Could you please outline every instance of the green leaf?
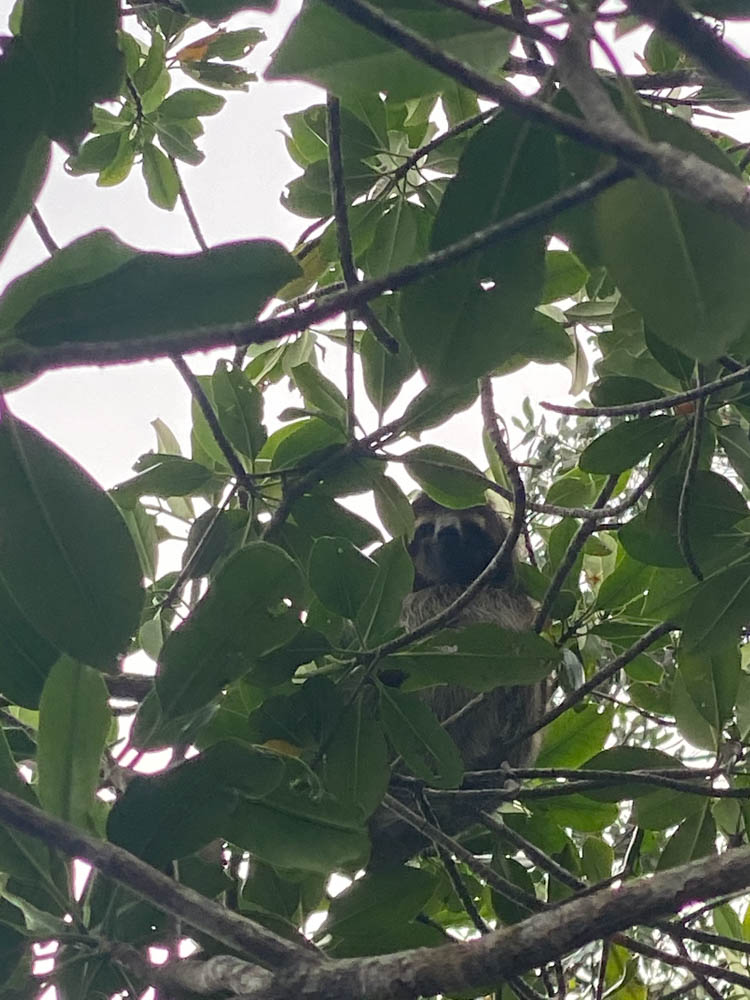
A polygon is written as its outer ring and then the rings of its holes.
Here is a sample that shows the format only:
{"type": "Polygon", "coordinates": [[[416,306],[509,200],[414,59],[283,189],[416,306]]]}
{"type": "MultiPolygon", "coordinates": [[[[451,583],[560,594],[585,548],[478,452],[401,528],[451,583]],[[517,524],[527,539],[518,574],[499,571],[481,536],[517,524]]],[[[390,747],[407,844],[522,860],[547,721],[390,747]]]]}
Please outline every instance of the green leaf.
{"type": "Polygon", "coordinates": [[[383,640],[398,625],[403,600],[412,590],[414,575],[413,564],[401,538],[396,538],[384,545],[373,553],[372,557],[378,568],[369,593],[360,607],[357,617],[357,628],[365,646],[371,646],[383,640]]]}
{"type": "Polygon", "coordinates": [[[44,808],[60,818],[84,828],[89,828],[98,787],[102,755],[111,720],[108,703],[108,692],[103,679],[99,673],[67,657],[62,657],[54,666],[45,684],[40,705],[37,766],[39,797],[44,808]]]}
{"type": "MultiPolygon", "coordinates": [[[[370,93],[387,92],[394,101],[436,92],[449,84],[446,77],[317,0],[305,5],[276,51],[266,75],[268,79],[305,79],[343,97],[361,91],[370,93]]],[[[490,28],[461,12],[447,10],[428,0],[406,3],[401,0],[386,0],[377,6],[388,16],[393,17],[480,72],[492,73],[500,68],[507,57],[511,38],[504,29],[490,28]]]]}
{"type": "Polygon", "coordinates": [[[301,496],[294,504],[291,513],[296,523],[306,532],[314,538],[329,535],[346,538],[360,549],[382,540],[380,533],[371,523],[320,492],[301,496]]]}
{"type": "Polygon", "coordinates": [[[394,750],[403,757],[405,763],[415,776],[426,782],[429,786],[439,788],[455,788],[460,785],[463,775],[463,761],[456,745],[428,707],[417,694],[408,694],[380,685],[380,712],[386,734],[394,750]]]}
{"type": "MultiPolygon", "coordinates": [[[[483,375],[524,351],[536,305],[540,300],[544,276],[544,229],[536,227],[499,241],[486,249],[403,290],[401,312],[404,335],[427,379],[442,385],[454,386],[483,375]]],[[[438,250],[482,228],[520,212],[555,193],[558,181],[555,150],[551,134],[506,111],[473,135],[460,162],[458,175],[447,186],[432,232],[430,249],[438,250]]]]}
{"type": "Polygon", "coordinates": [[[270,436],[258,457],[271,459],[271,468],[275,470],[293,468],[303,461],[308,461],[320,452],[337,444],[343,444],[345,437],[343,430],[317,417],[313,417],[281,428],[270,436]]]}
{"type": "Polygon", "coordinates": [[[338,387],[323,375],[315,366],[307,363],[292,367],[291,376],[303,396],[307,409],[314,408],[342,423],[345,421],[347,406],[346,398],[338,387]]]}
{"type": "Polygon", "coordinates": [[[567,507],[587,506],[592,503],[598,492],[597,485],[591,476],[580,469],[574,468],[567,472],[552,483],[547,492],[546,503],[567,507]]]}
{"type": "Polygon", "coordinates": [[[597,801],[613,802],[638,798],[649,792],[651,786],[629,779],[628,772],[641,770],[645,771],[669,768],[679,768],[683,766],[679,759],[656,749],[624,745],[619,745],[600,751],[580,765],[583,779],[587,770],[607,770],[623,772],[622,782],[618,784],[609,784],[604,788],[588,791],[585,795],[597,801]]]}
{"type": "Polygon", "coordinates": [[[377,222],[372,240],[363,257],[363,266],[370,277],[378,277],[400,269],[426,255],[428,241],[427,236],[432,220],[432,215],[419,206],[404,199],[395,199],[386,203],[387,209],[377,222]]]}
{"type": "Polygon", "coordinates": [[[611,706],[600,712],[596,705],[584,705],[580,710],[568,711],[556,719],[543,730],[543,743],[536,763],[536,767],[578,767],[600,750],[610,733],[613,715],[611,706]]]}
{"type": "Polygon", "coordinates": [[[657,399],[663,395],[662,391],[651,383],[643,379],[624,376],[608,375],[596,381],[588,392],[593,406],[604,406],[619,405],[657,399]]]}
{"type": "Polygon", "coordinates": [[[750,438],[747,431],[743,430],[738,424],[727,424],[716,429],[719,442],[723,448],[728,460],[739,477],[746,486],[750,484],[750,438]]]}
{"type": "MultiPolygon", "coordinates": [[[[695,475],[691,489],[687,525],[691,547],[704,572],[726,569],[744,551],[744,536],[736,526],[748,513],[747,505],[741,494],[726,478],[707,470],[699,470],[695,475]]],[[[685,565],[677,538],[677,523],[682,481],[681,477],[674,476],[661,481],[655,489],[644,514],[638,515],[621,528],[619,540],[632,557],[645,564],[677,568],[685,565]]]]}
{"type": "Polygon", "coordinates": [[[365,330],[360,341],[360,356],[362,363],[364,385],[368,398],[378,412],[380,418],[395,400],[405,382],[416,371],[416,363],[407,347],[403,344],[397,354],[391,354],[380,344],[369,330],[365,330]]]}
{"type": "Polygon", "coordinates": [[[62,288],[38,301],[16,322],[13,332],[18,337],[41,347],[67,341],[84,342],[104,340],[141,339],[236,322],[247,322],[255,316],[278,288],[299,273],[299,268],[291,255],[278,243],[267,240],[253,240],[221,245],[203,253],[179,256],[131,251],[132,258],[104,275],[95,266],[86,278],[79,269],[77,287],[62,288]]]}
{"type": "Polygon", "coordinates": [[[102,187],[115,186],[123,182],[129,175],[135,160],[136,148],[135,143],[126,130],[119,133],[117,149],[113,158],[100,172],[97,181],[97,185],[102,187]]]}
{"type": "Polygon", "coordinates": [[[705,651],[724,648],[727,641],[733,639],[741,628],[750,620],[750,564],[745,560],[710,577],[710,587],[705,584],[699,588],[686,615],[682,641],[687,652],[705,651]]]}
{"type": "Polygon", "coordinates": [[[416,438],[423,431],[441,424],[451,415],[466,410],[477,398],[477,388],[475,380],[453,389],[428,386],[414,397],[408,405],[400,421],[402,432],[416,438]]]}
{"type": "Polygon", "coordinates": [[[151,32],[151,45],[145,59],[133,75],[132,81],[141,96],[145,95],[157,82],[165,66],[165,56],[166,46],[164,37],[159,30],[151,32]]]}
{"type": "Polygon", "coordinates": [[[408,671],[409,676],[405,689],[438,683],[459,684],[478,692],[488,691],[497,687],[533,684],[545,678],[560,659],[560,654],[551,644],[533,632],[519,632],[503,629],[490,623],[477,623],[458,630],[444,630],[400,654],[390,657],[389,661],[408,671]]]}
{"type": "Polygon", "coordinates": [[[207,58],[217,58],[230,61],[241,59],[249,55],[255,46],[266,39],[265,33],[259,28],[251,27],[233,31],[228,31],[221,29],[213,34],[208,43],[206,52],[207,58]]]}
{"type": "Polygon", "coordinates": [[[545,303],[555,302],[575,295],[584,285],[588,277],[588,271],[571,251],[548,250],[545,255],[545,274],[543,291],[540,302],[545,303]]]}
{"type": "Polygon", "coordinates": [[[377,513],[389,534],[394,538],[399,537],[410,538],[414,529],[414,514],[409,500],[394,480],[387,477],[380,477],[373,484],[374,500],[377,513]]]}
{"type": "MultiPolygon", "coordinates": [[[[14,876],[28,884],[51,883],[49,849],[38,840],[15,830],[5,824],[0,827],[0,864],[4,873],[14,876]]],[[[5,730],[0,732],[0,787],[32,805],[38,806],[38,801],[33,790],[19,775],[18,766],[11,753],[5,730]]]]}
{"type": "Polygon", "coordinates": [[[44,683],[59,654],[57,648],[51,644],[36,630],[22,613],[0,578],[0,689],[5,697],[15,704],[32,709],[37,709],[44,683]]]}
{"type": "Polygon", "coordinates": [[[588,881],[593,884],[611,876],[614,860],[614,849],[602,839],[587,836],[582,848],[582,867],[588,881]]]}
{"type": "Polygon", "coordinates": [[[226,102],[225,98],[197,88],[184,88],[168,96],[159,107],[159,115],[177,120],[201,116],[210,116],[219,112],[226,102]]]}
{"type": "Polygon", "coordinates": [[[152,864],[160,866],[194,852],[217,837],[228,835],[230,811],[238,794],[261,801],[284,779],[284,762],[277,756],[232,740],[215,744],[193,759],[185,761],[165,772],[147,777],[137,776],[130,782],[124,795],[118,799],[109,816],[107,830],[109,839],[152,864]]]}
{"type": "Polygon", "coordinates": [[[225,20],[238,11],[249,9],[269,11],[274,9],[275,3],[271,0],[225,0],[186,0],[182,5],[188,13],[193,17],[208,21],[210,23],[215,23],[225,20]]]}
{"type": "Polygon", "coordinates": [[[719,734],[705,718],[699,710],[688,689],[682,674],[678,672],[674,679],[670,694],[670,710],[674,717],[680,734],[690,743],[697,747],[713,752],[717,750],[719,741],[719,734]]]}
{"type": "Polygon", "coordinates": [[[701,808],[683,821],[664,847],[657,866],[657,871],[662,871],[716,853],[716,826],[709,809],[709,800],[705,800],[701,808]]]}
{"type": "Polygon", "coordinates": [[[152,143],[148,143],[143,150],[143,158],[142,169],[150,200],[159,207],[171,211],[176,203],[180,188],[180,181],[172,162],[152,143]]]}
{"type": "Polygon", "coordinates": [[[680,648],[678,658],[679,670],[688,692],[697,709],[715,730],[720,731],[724,723],[732,717],[741,673],[740,655],[736,637],[729,635],[725,644],[714,648],[697,647],[691,650],[680,648]]]}
{"type": "Polygon", "coordinates": [[[190,496],[207,492],[215,482],[214,474],[202,464],[176,455],[148,454],[149,465],[135,476],[114,488],[111,496],[119,505],[129,507],[141,496],[175,497],[190,496]]]}
{"type": "Polygon", "coordinates": [[[204,160],[205,155],[196,145],[190,131],[187,127],[187,120],[180,122],[172,120],[159,122],[157,129],[159,141],[168,154],[191,165],[198,165],[204,160]]]}
{"type": "Polygon", "coordinates": [[[459,454],[435,445],[425,445],[408,452],[405,458],[405,467],[409,473],[432,499],[446,507],[455,508],[463,508],[483,504],[485,500],[485,488],[481,472],[470,460],[459,454]]]}
{"type": "Polygon", "coordinates": [[[381,725],[367,713],[363,698],[358,698],[342,715],[328,743],[325,753],[325,785],[341,803],[359,808],[364,816],[370,816],[380,803],[388,787],[390,772],[388,764],[388,749],[381,725]]]}
{"type": "Polygon", "coordinates": [[[534,811],[544,822],[556,824],[563,827],[570,827],[575,830],[585,832],[598,832],[609,826],[616,821],[619,807],[615,804],[596,802],[582,795],[575,794],[559,798],[552,798],[547,802],[539,802],[535,807],[534,811]]]}
{"type": "Polygon", "coordinates": [[[255,660],[290,641],[301,627],[297,611],[283,602],[285,598],[297,604],[304,587],[298,567],[281,548],[262,542],[254,542],[234,554],[224,565],[207,592],[186,621],[168,636],[162,648],[156,686],[165,717],[174,718],[195,710],[206,704],[230,682],[250,670],[255,660]]]}
{"type": "MultiPolygon", "coordinates": [[[[83,144],[77,154],[70,156],[66,162],[66,167],[71,175],[78,176],[88,173],[98,173],[106,168],[115,160],[121,147],[123,136],[123,127],[89,139],[83,144]]],[[[129,139],[126,135],[126,144],[129,139]]]]}
{"type": "Polygon", "coordinates": [[[118,47],[116,33],[119,21],[119,7],[116,0],[25,0],[21,25],[21,35],[38,67],[42,67],[48,87],[48,109],[46,131],[50,138],[57,140],[69,151],[73,151],[89,129],[91,121],[91,107],[94,102],[114,99],[119,95],[125,61],[118,47]]]}
{"type": "MultiPolygon", "coordinates": [[[[750,236],[737,224],[711,210],[641,177],[619,184],[599,197],[595,203],[598,236],[605,265],[623,294],[661,340],[697,360],[708,361],[725,352],[747,328],[747,316],[750,309],[750,287],[746,279],[750,253],[750,236]]],[[[736,177],[735,167],[708,136],[674,116],[639,107],[640,123],[646,138],[654,142],[669,142],[675,149],[691,153],[736,177]]]]}
{"type": "Polygon", "coordinates": [[[4,525],[0,544],[0,576],[21,612],[38,632],[53,645],[81,661],[108,670],[137,628],[143,599],[138,558],[127,529],[115,505],[82,468],[27,425],[6,413],[0,423],[0,522],[4,525]]]}
{"type": "Polygon", "coordinates": [[[213,401],[219,423],[231,445],[254,461],[267,438],[266,429],[262,422],[264,403],[260,390],[249,381],[242,371],[225,361],[219,360],[211,380],[213,401]]]}
{"type": "Polygon", "coordinates": [[[237,797],[225,835],[228,840],[270,864],[283,869],[295,869],[328,875],[332,870],[355,869],[364,866],[369,852],[368,837],[363,825],[360,811],[306,786],[307,771],[289,759],[287,765],[289,783],[280,785],[261,801],[255,801],[241,793],[237,797]]]}
{"type": "Polygon", "coordinates": [[[135,250],[120,241],[109,230],[97,230],[76,240],[60,250],[51,258],[11,282],[0,299],[0,337],[8,337],[17,323],[43,297],[65,289],[75,289],[114,271],[136,254],[135,250]]]}
{"type": "Polygon", "coordinates": [[[203,84],[217,89],[237,91],[248,91],[248,82],[253,82],[257,80],[256,74],[245,70],[238,66],[221,64],[208,61],[189,61],[180,63],[181,68],[185,74],[203,84]]]}
{"type": "Polygon", "coordinates": [[[310,584],[318,597],[327,608],[337,614],[350,619],[356,618],[375,581],[378,571],[377,565],[358,550],[351,542],[344,538],[322,537],[317,539],[311,551],[308,569],[310,584]]]}
{"type": "Polygon", "coordinates": [[[649,454],[660,444],[666,440],[677,424],[676,418],[665,415],[661,415],[623,422],[601,435],[585,448],[579,459],[579,466],[582,470],[597,474],[616,474],[634,466],[649,454]]]}
{"type": "Polygon", "coordinates": [[[29,51],[20,39],[4,39],[3,46],[4,51],[0,61],[0,133],[4,138],[0,151],[0,188],[4,193],[0,210],[0,252],[4,251],[23,220],[33,205],[41,187],[49,165],[50,145],[48,138],[43,133],[45,116],[48,105],[44,81],[40,77],[29,51]]]}
{"type": "Polygon", "coordinates": [[[400,866],[396,868],[373,871],[353,882],[347,890],[333,899],[322,932],[331,937],[330,953],[337,958],[385,954],[401,947],[433,946],[445,941],[440,932],[415,920],[436,891],[436,877],[432,872],[412,867],[400,866]]]}

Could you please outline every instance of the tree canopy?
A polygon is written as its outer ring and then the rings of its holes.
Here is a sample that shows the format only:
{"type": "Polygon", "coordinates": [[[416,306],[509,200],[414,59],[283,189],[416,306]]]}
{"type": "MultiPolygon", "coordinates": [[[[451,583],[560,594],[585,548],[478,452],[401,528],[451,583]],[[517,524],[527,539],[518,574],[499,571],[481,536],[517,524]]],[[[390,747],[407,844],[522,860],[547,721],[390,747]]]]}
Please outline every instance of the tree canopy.
{"type": "MultiPolygon", "coordinates": [[[[189,198],[190,168],[202,162],[203,118],[222,113],[225,91],[253,91],[247,60],[264,33],[246,24],[248,10],[273,10],[268,0],[16,0],[0,60],[0,250],[29,217],[50,255],[0,294],[0,982],[0,997],[21,998],[52,985],[61,999],[122,996],[280,998],[542,997],[635,1000],[746,996],[750,985],[750,819],[748,625],[750,618],[750,198],[750,148],[718,127],[750,104],[750,67],[729,41],[750,12],[749,0],[475,5],[471,0],[306,0],[264,72],[267,81],[301,79],[324,88],[325,100],[286,116],[286,149],[300,172],[282,199],[302,231],[292,251],[269,237],[208,246],[189,198]],[[13,412],[13,391],[46,370],[171,357],[193,400],[189,455],[159,419],[154,450],[137,458],[133,476],[110,490],[13,412]],[[508,548],[523,548],[519,582],[536,607],[533,630],[511,634],[489,624],[450,629],[454,605],[409,633],[399,620],[414,574],[406,548],[415,522],[400,469],[426,494],[451,509],[491,502],[509,519],[508,548]],[[185,255],[141,251],[101,227],[60,247],[36,207],[55,142],[67,153],[66,170],[109,187],[140,171],[144,196],[161,209],[186,212],[198,249],[185,255]],[[434,683],[460,684],[476,693],[550,677],[555,685],[535,766],[465,773],[457,746],[419,695],[434,683]],[[577,405],[525,403],[510,447],[497,378],[533,362],[567,366],[577,405]],[[434,845],[409,863],[369,865],[371,816],[390,810],[434,845]],[[485,465],[419,437],[480,399],[485,465]],[[641,74],[625,74],[618,60],[618,41],[646,25],[641,74]],[[265,404],[268,388],[285,382],[298,394],[273,430],[265,404]],[[473,817],[473,826],[449,837],[436,817],[453,804],[473,817]],[[222,348],[212,375],[195,375],[185,354],[222,348]],[[170,748],[171,764],[157,774],[136,773],[142,755],[170,748]],[[345,359],[338,379],[323,374],[319,358],[334,343],[345,359]],[[160,570],[160,547],[181,540],[182,569],[160,570]],[[378,523],[353,512],[348,498],[369,495],[378,523]],[[153,663],[153,678],[127,669],[136,653],[153,663]],[[38,967],[39,946],[54,941],[52,971],[38,967]],[[92,867],[76,882],[74,858],[92,867]],[[424,389],[402,392],[421,371],[424,389]]],[[[486,582],[483,576],[458,599],[466,605],[486,582]]]]}

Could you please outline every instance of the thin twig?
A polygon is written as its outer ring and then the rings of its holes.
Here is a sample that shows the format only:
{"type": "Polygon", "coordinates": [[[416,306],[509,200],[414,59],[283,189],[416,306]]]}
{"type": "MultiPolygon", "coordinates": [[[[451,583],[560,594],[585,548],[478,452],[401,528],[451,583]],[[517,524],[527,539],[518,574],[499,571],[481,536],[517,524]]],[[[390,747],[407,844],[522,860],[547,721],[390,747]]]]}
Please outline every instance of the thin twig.
{"type": "MultiPolygon", "coordinates": [[[[678,505],[677,528],[678,547],[686,564],[695,578],[701,582],[704,578],[692,548],[689,529],[689,515],[690,501],[699,459],[706,401],[705,396],[696,400],[692,424],[691,447],[681,486],[678,505]]],[[[697,380],[700,385],[700,372],[697,380]]]]}
{"type": "MultiPolygon", "coordinates": [[[[544,627],[553,604],[563,586],[581,551],[589,538],[597,529],[596,522],[589,520],[582,523],[571,540],[546,592],[533,624],[534,631],[541,632],[544,627]]],[[[618,480],[618,475],[610,475],[593,505],[593,509],[602,509],[611,496],[618,480]]]]}
{"type": "MultiPolygon", "coordinates": [[[[340,263],[346,287],[351,288],[359,284],[354,261],[348,215],[346,188],[343,166],[341,135],[340,103],[337,97],[329,93],[327,97],[327,126],[331,197],[334,211],[340,263]]],[[[345,315],[346,347],[345,368],[345,380],[347,407],[346,412],[347,433],[352,436],[355,424],[354,401],[354,325],[351,310],[346,310],[345,315]]]]}
{"type": "Polygon", "coordinates": [[[33,205],[29,213],[29,217],[36,231],[50,256],[53,256],[60,248],[52,236],[50,231],[40,213],[36,205],[33,205]]]}
{"type": "Polygon", "coordinates": [[[750,377],[750,364],[730,374],[686,391],[657,399],[637,403],[608,406],[586,407],[566,406],[545,401],[540,402],[540,407],[557,413],[585,417],[609,416],[613,417],[628,416],[643,416],[661,409],[670,409],[685,403],[700,399],[708,399],[713,393],[736,384],[750,377]]]}
{"type": "Polygon", "coordinates": [[[492,869],[454,839],[449,836],[388,793],[382,800],[385,807],[437,845],[441,846],[467,865],[470,869],[501,895],[532,913],[542,910],[546,905],[527,893],[492,869]]]}
{"type": "Polygon", "coordinates": [[[201,250],[205,252],[209,249],[208,245],[205,239],[188,195],[179,172],[177,162],[174,156],[169,155],[169,159],[172,165],[178,180],[179,185],[178,194],[190,226],[192,232],[201,250]]]}
{"type": "Polygon", "coordinates": [[[546,713],[534,725],[527,728],[505,742],[507,747],[522,741],[548,725],[571,707],[579,702],[599,685],[610,678],[656,641],[677,627],[671,622],[664,622],[654,626],[629,647],[608,664],[595,673],[592,677],[546,713]]]}
{"type": "Polygon", "coordinates": [[[690,13],[672,0],[630,0],[630,8],[637,14],[658,27],[660,31],[688,53],[715,77],[745,97],[750,99],[750,72],[746,59],[718,37],[709,24],[690,13]]]}
{"type": "Polygon", "coordinates": [[[241,485],[250,491],[254,491],[254,486],[239,458],[220,425],[212,405],[198,379],[181,356],[176,354],[171,356],[174,364],[200,408],[215,440],[233,474],[241,485]]]}

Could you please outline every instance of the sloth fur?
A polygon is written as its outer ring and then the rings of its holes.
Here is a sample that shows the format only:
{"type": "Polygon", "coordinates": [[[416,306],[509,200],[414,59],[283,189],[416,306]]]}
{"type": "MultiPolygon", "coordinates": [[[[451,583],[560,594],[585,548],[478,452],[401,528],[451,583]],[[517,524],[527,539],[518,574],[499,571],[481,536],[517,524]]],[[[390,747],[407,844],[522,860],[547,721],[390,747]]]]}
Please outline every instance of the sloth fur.
{"type": "MultiPolygon", "coordinates": [[[[457,511],[444,508],[422,494],[414,501],[415,531],[409,550],[415,569],[414,591],[403,601],[402,624],[409,631],[450,605],[487,565],[506,537],[507,527],[502,518],[487,504],[457,511]]],[[[535,737],[505,748],[506,741],[542,715],[547,699],[547,684],[543,682],[529,685],[496,688],[486,693],[476,706],[448,728],[462,755],[466,771],[499,768],[504,762],[517,767],[532,764],[539,746],[535,737]]],[[[452,628],[488,622],[516,632],[531,628],[535,612],[527,596],[518,589],[513,559],[509,568],[475,596],[474,600],[447,625],[452,628]]],[[[426,844],[418,833],[377,811],[371,827],[374,863],[403,861],[426,844]]],[[[475,691],[454,685],[438,685],[425,691],[423,696],[440,721],[447,719],[477,696],[475,691]]],[[[470,824],[472,817],[457,810],[440,810],[439,820],[446,832],[454,833],[470,824]]]]}

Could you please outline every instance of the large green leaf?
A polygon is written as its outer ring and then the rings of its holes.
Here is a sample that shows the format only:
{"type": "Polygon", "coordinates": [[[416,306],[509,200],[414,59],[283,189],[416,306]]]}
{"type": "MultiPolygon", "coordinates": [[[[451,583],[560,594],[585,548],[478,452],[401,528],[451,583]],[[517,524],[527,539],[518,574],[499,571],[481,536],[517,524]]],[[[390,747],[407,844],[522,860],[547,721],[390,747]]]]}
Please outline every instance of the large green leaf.
{"type": "Polygon", "coordinates": [[[414,578],[414,567],[401,538],[395,538],[374,552],[372,557],[378,568],[370,590],[358,611],[357,620],[358,631],[365,645],[373,645],[382,640],[398,625],[403,599],[411,592],[414,578]]]}
{"type": "MultiPolygon", "coordinates": [[[[596,200],[597,234],[607,268],[624,295],[660,339],[693,358],[706,362],[721,354],[746,330],[750,303],[750,284],[746,281],[750,259],[750,234],[737,224],[706,207],[675,194],[672,190],[641,177],[616,185],[596,200]]],[[[736,170],[730,161],[708,137],[675,116],[641,109],[641,123],[648,139],[655,142],[670,142],[674,148],[694,154],[734,176],[736,170]]]]}
{"type": "Polygon", "coordinates": [[[723,649],[731,638],[737,635],[739,629],[750,621],[750,566],[747,558],[717,573],[700,586],[686,615],[683,641],[686,650],[691,652],[723,649]]]}
{"type": "Polygon", "coordinates": [[[464,508],[485,503],[485,489],[480,471],[470,460],[459,454],[435,445],[424,445],[406,454],[405,463],[408,472],[432,499],[446,507],[457,508],[464,508]]]}
{"type": "Polygon", "coordinates": [[[283,868],[317,872],[325,875],[336,869],[361,867],[367,858],[369,847],[367,834],[363,825],[361,810],[348,803],[340,803],[331,796],[320,794],[320,789],[306,786],[306,769],[289,759],[287,763],[288,782],[279,785],[259,802],[239,789],[226,832],[226,838],[268,863],[283,868]]]}
{"type": "Polygon", "coordinates": [[[297,604],[303,589],[303,582],[298,567],[281,548],[262,542],[254,542],[239,551],[227,561],[207,592],[186,621],[169,635],[162,648],[156,686],[164,716],[174,718],[196,710],[214,698],[228,682],[240,677],[250,669],[256,659],[288,643],[301,627],[297,611],[283,602],[285,598],[297,604]]]}
{"type": "Polygon", "coordinates": [[[37,765],[39,797],[44,808],[53,814],[74,824],[85,827],[90,825],[101,768],[101,759],[112,715],[107,707],[108,693],[103,679],[99,673],[67,657],[62,657],[53,668],[45,684],[40,706],[37,765]]]}
{"type": "MultiPolygon", "coordinates": [[[[404,51],[358,25],[319,0],[308,0],[276,52],[265,75],[270,79],[302,78],[346,98],[354,92],[387,92],[394,101],[437,92],[449,84],[447,78],[404,51]]],[[[378,5],[387,16],[394,18],[426,38],[438,43],[451,55],[466,62],[478,71],[492,73],[502,65],[508,55],[511,37],[504,29],[492,28],[462,12],[449,10],[430,0],[382,0],[378,5]]]]}
{"type": "Polygon", "coordinates": [[[607,474],[619,473],[635,465],[649,454],[669,436],[676,424],[676,418],[664,415],[635,420],[627,421],[617,425],[597,438],[585,448],[579,459],[580,468],[590,473],[607,474]]]}
{"type": "Polygon", "coordinates": [[[712,648],[679,649],[679,670],[686,687],[697,709],[716,731],[720,731],[723,725],[732,715],[737,694],[741,671],[739,647],[735,636],[730,633],[724,646],[712,648]]]}
{"type": "MultiPolygon", "coordinates": [[[[426,377],[443,385],[455,386],[496,368],[512,357],[523,354],[536,306],[542,297],[545,263],[544,230],[536,227],[507,238],[457,264],[408,287],[402,294],[402,318],[404,335],[426,377]]],[[[532,206],[553,194],[558,184],[556,153],[551,132],[537,128],[506,111],[480,130],[469,143],[460,162],[458,175],[448,185],[435,221],[430,246],[436,251],[474,232],[532,206]]]]}
{"type": "Polygon", "coordinates": [[[395,868],[368,872],[366,877],[354,881],[348,890],[333,900],[323,932],[331,938],[330,953],[337,958],[383,954],[404,948],[436,946],[445,940],[438,928],[418,922],[417,918],[438,888],[434,874],[424,869],[401,866],[395,868]]]}
{"type": "Polygon", "coordinates": [[[94,256],[88,258],[91,268],[87,277],[79,270],[75,287],[64,287],[40,298],[14,324],[13,333],[16,337],[40,346],[69,341],[103,341],[144,338],[253,319],[276,290],[301,272],[294,258],[278,243],[268,240],[253,240],[217,246],[204,253],[178,256],[156,253],[137,253],[119,267],[101,276],[101,267],[94,256]]]}
{"type": "Polygon", "coordinates": [[[46,96],[43,83],[36,71],[31,55],[22,41],[3,39],[4,52],[0,59],[0,135],[4,136],[0,149],[0,188],[4,193],[0,210],[0,253],[5,249],[32,206],[41,187],[48,167],[50,150],[49,140],[43,133],[46,96]]]}
{"type": "Polygon", "coordinates": [[[21,34],[47,84],[49,103],[45,131],[70,151],[74,151],[82,137],[90,130],[92,103],[115,98],[119,94],[124,68],[123,56],[118,47],[116,33],[119,21],[119,8],[117,0],[24,0],[21,34]]]}
{"type": "Polygon", "coordinates": [[[596,704],[584,705],[580,710],[564,713],[543,730],[543,742],[536,764],[540,767],[578,767],[601,749],[610,732],[613,714],[610,706],[600,712],[596,704]]]}
{"type": "Polygon", "coordinates": [[[12,336],[13,328],[43,297],[83,285],[112,272],[136,255],[137,251],[121,241],[109,230],[96,230],[75,240],[57,252],[49,259],[10,283],[0,299],[0,338],[12,336]]]}
{"type": "Polygon", "coordinates": [[[148,777],[138,776],[128,784],[127,791],[117,802],[109,816],[107,827],[109,839],[153,864],[159,865],[194,852],[218,836],[227,836],[230,812],[238,793],[261,800],[284,779],[284,763],[280,757],[234,741],[228,741],[212,745],[199,756],[184,762],[164,773],[148,777]]]}
{"type": "Polygon", "coordinates": [[[0,521],[0,576],[19,609],[37,631],[53,645],[87,664],[109,669],[137,627],[143,599],[139,561],[129,533],[115,505],[80,466],[27,425],[6,413],[0,423],[0,521]]]}
{"type": "Polygon", "coordinates": [[[560,654],[549,642],[532,632],[517,632],[503,629],[493,624],[478,623],[459,630],[444,630],[424,642],[390,658],[389,661],[408,671],[409,677],[404,689],[410,689],[437,683],[459,684],[478,692],[491,690],[498,686],[533,684],[547,676],[560,658],[560,654]]]}
{"type": "Polygon", "coordinates": [[[426,704],[417,694],[405,693],[389,687],[381,686],[381,718],[388,738],[395,751],[403,757],[405,763],[417,777],[436,788],[455,788],[460,784],[463,774],[463,761],[456,745],[426,704]]]}
{"type": "Polygon", "coordinates": [[[238,11],[249,9],[257,9],[267,11],[273,10],[276,5],[275,0],[229,0],[186,0],[181,6],[193,17],[203,19],[211,23],[223,21],[238,11]]]}
{"type": "Polygon", "coordinates": [[[309,567],[310,584],[324,606],[338,615],[352,619],[357,617],[378,575],[378,568],[372,560],[365,556],[347,539],[324,536],[316,540],[310,556],[309,567]]]}
{"type": "Polygon", "coordinates": [[[390,773],[388,762],[388,750],[382,727],[371,715],[366,706],[365,699],[359,698],[344,711],[328,743],[325,753],[325,778],[326,786],[340,802],[357,807],[368,817],[380,803],[387,789],[390,773]]]}
{"type": "Polygon", "coordinates": [[[2,581],[0,579],[0,692],[13,703],[32,709],[37,708],[44,683],[52,666],[58,658],[58,650],[41,635],[23,615],[2,581]]]}

